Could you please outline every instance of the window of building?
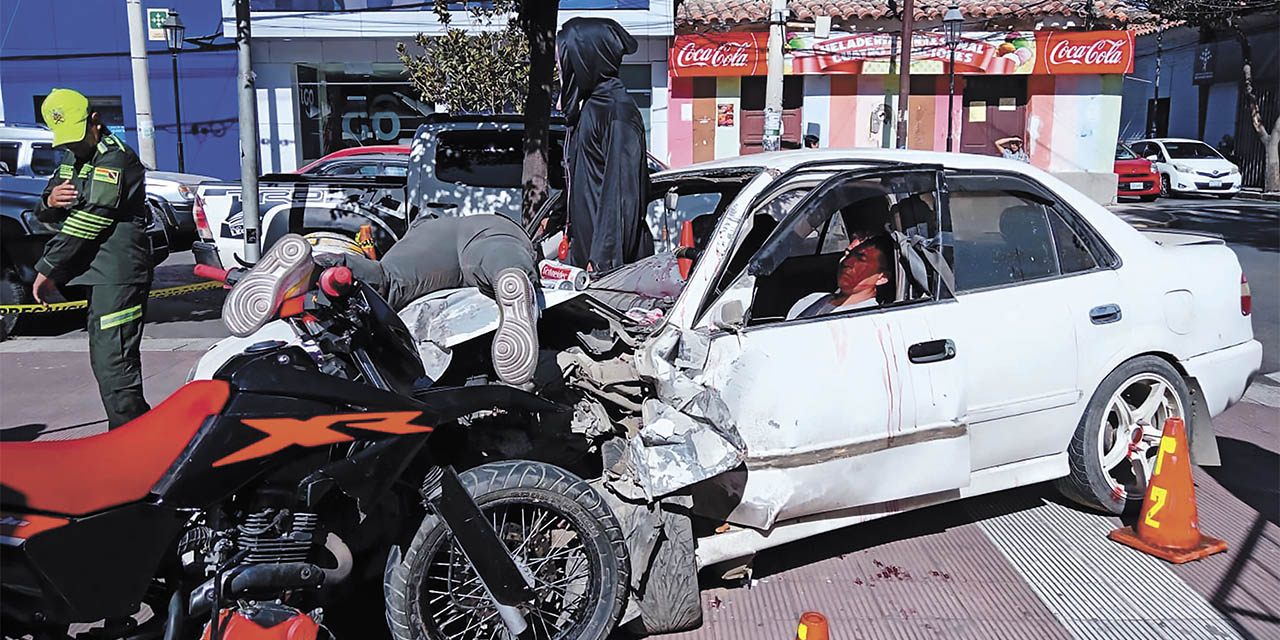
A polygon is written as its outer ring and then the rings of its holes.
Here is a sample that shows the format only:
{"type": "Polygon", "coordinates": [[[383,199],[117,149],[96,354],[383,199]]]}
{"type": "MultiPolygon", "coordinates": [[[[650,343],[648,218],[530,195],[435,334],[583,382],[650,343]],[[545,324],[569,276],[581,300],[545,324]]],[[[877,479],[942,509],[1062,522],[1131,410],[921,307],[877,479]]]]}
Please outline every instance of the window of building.
{"type": "Polygon", "coordinates": [[[435,107],[418,99],[417,91],[403,78],[403,67],[398,64],[379,64],[372,64],[372,74],[345,73],[343,65],[298,66],[298,99],[302,141],[301,146],[304,163],[344,148],[375,145],[409,145],[418,126],[435,107]]]}
{"type": "Polygon", "coordinates": [[[628,95],[632,97],[640,111],[644,122],[646,141],[647,146],[649,142],[651,127],[652,87],[651,66],[647,64],[622,64],[619,72],[620,77],[627,89],[628,95]]]}

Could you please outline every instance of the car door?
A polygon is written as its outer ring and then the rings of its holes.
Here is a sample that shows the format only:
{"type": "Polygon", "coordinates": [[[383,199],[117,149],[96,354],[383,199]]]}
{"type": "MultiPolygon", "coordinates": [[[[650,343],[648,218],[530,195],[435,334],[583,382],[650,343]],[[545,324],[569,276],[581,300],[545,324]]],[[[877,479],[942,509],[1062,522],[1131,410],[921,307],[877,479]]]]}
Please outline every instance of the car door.
{"type": "MultiPolygon", "coordinates": [[[[892,265],[872,304],[806,317],[795,313],[804,298],[834,289],[837,271],[855,235],[879,246],[887,241],[886,223],[901,231],[893,211],[912,196],[937,202],[937,173],[929,168],[841,172],[812,190],[777,226],[740,276],[707,308],[719,329],[712,332],[705,381],[722,397],[746,445],[745,473],[729,473],[715,480],[723,494],[734,496],[727,521],[767,529],[776,521],[964,487],[969,483],[969,441],[963,419],[962,358],[929,327],[928,310],[938,304],[933,288],[903,295],[891,280],[900,276],[892,265]],[[742,320],[732,316],[749,302],[742,320]]],[[[937,241],[940,220],[935,213],[911,236],[921,242],[937,241]]]]}
{"type": "Polygon", "coordinates": [[[956,284],[955,304],[932,308],[930,322],[935,331],[954,341],[958,351],[966,355],[963,372],[973,471],[1064,453],[1087,398],[1081,380],[1081,352],[1096,354],[1115,348],[1115,324],[1122,317],[1114,271],[1101,267],[1085,245],[1086,230],[1071,226],[1048,191],[1022,178],[1011,174],[969,173],[948,174],[949,206],[945,209],[952,232],[951,262],[956,284]]]}

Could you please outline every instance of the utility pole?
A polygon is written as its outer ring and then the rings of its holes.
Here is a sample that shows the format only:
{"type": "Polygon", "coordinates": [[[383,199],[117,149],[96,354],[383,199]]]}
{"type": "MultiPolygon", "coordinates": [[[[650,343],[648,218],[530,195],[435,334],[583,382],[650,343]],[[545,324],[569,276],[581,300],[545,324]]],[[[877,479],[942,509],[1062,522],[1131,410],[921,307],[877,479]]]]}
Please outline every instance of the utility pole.
{"type": "Polygon", "coordinates": [[[256,263],[260,256],[259,232],[260,224],[258,186],[258,126],[256,114],[256,99],[255,78],[252,70],[251,55],[250,12],[249,0],[236,0],[236,39],[238,51],[238,81],[239,125],[241,156],[241,186],[242,218],[244,230],[244,257],[247,262],[256,263]]]}
{"type": "Polygon", "coordinates": [[[914,0],[904,0],[902,14],[901,55],[899,67],[900,80],[899,84],[897,130],[897,148],[902,149],[907,148],[908,99],[910,94],[910,64],[913,45],[914,9],[914,0]]]}
{"type": "Polygon", "coordinates": [[[780,148],[782,124],[783,102],[783,45],[785,36],[784,31],[787,14],[787,0],[771,0],[770,19],[770,31],[768,41],[767,78],[764,128],[762,144],[765,151],[776,151],[780,148]]]}
{"type": "Polygon", "coordinates": [[[156,169],[156,155],[147,56],[144,32],[143,12],[140,0],[126,0],[131,64],[137,128],[137,149],[141,162],[149,168],[156,169]]]}

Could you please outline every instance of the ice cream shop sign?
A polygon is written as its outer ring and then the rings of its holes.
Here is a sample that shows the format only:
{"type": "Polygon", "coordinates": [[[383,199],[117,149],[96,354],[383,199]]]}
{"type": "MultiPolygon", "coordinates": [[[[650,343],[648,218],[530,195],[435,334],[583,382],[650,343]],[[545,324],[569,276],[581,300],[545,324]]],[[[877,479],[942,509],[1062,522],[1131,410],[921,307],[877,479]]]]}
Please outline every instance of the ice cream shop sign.
{"type": "MultiPolygon", "coordinates": [[[[1065,32],[1061,31],[1030,31],[1026,32],[966,32],[956,51],[956,72],[963,74],[1101,74],[1128,73],[1132,71],[1134,50],[1132,34],[1122,31],[1065,32]]],[[[894,72],[895,38],[887,33],[836,34],[820,41],[805,33],[788,37],[785,70],[793,74],[885,74],[894,72]]],[[[767,60],[767,36],[758,33],[678,34],[670,58],[672,77],[763,75],[767,60]]],[[[913,37],[912,73],[944,73],[951,53],[942,34],[918,31],[913,37]]]]}

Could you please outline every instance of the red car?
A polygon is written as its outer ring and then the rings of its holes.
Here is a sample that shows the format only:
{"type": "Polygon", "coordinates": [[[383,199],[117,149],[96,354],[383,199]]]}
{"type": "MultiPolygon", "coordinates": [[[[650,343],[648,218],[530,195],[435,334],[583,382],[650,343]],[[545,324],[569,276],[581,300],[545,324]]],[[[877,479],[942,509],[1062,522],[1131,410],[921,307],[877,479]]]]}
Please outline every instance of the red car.
{"type": "Polygon", "coordinates": [[[1118,176],[1118,197],[1136,197],[1142,201],[1147,202],[1155,200],[1160,194],[1160,182],[1158,173],[1153,169],[1151,162],[1138,156],[1123,143],[1117,143],[1116,148],[1114,171],[1118,176]]]}

